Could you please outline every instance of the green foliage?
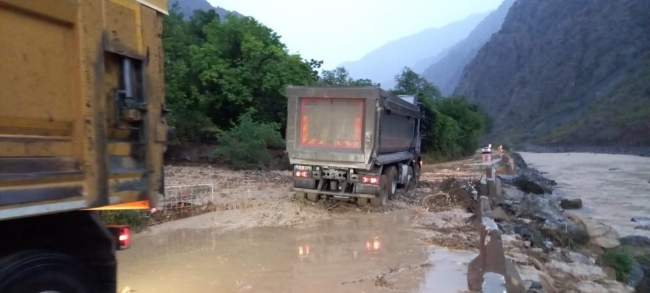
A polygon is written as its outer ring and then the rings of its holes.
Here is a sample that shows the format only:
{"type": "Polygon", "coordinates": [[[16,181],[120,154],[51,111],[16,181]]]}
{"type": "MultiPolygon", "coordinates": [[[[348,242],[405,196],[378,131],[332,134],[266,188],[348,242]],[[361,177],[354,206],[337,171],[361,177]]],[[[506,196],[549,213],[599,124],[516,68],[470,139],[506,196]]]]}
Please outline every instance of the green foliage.
{"type": "Polygon", "coordinates": [[[342,67],[338,67],[335,69],[330,71],[326,70],[322,70],[320,79],[318,80],[318,84],[324,86],[374,86],[379,87],[381,84],[375,83],[368,79],[354,79],[350,77],[349,73],[346,68],[342,67]]]}
{"type": "Polygon", "coordinates": [[[286,117],[286,101],[284,90],[286,86],[292,84],[307,85],[315,83],[319,75],[315,69],[322,65],[322,61],[312,60],[308,61],[295,54],[290,54],[277,33],[250,17],[236,17],[229,14],[223,22],[215,11],[196,11],[188,21],[184,21],[175,3],[164,23],[163,40],[167,107],[171,110],[168,121],[175,128],[179,140],[197,140],[207,137],[212,137],[222,129],[227,131],[239,117],[251,108],[255,109],[252,119],[257,121],[278,123],[284,126],[286,117]]]}
{"type": "Polygon", "coordinates": [[[134,231],[138,232],[143,230],[148,226],[147,211],[145,210],[108,210],[104,211],[98,211],[100,218],[104,224],[109,225],[129,225],[134,231]]]}
{"type": "Polygon", "coordinates": [[[618,247],[605,251],[602,257],[604,264],[611,267],[616,271],[617,279],[621,282],[632,269],[634,264],[634,255],[630,249],[626,247],[622,246],[618,246],[618,247]]]}
{"type": "Polygon", "coordinates": [[[392,93],[397,94],[418,94],[419,100],[422,104],[425,118],[420,130],[424,135],[422,142],[422,148],[428,157],[436,161],[441,161],[455,159],[473,154],[478,147],[478,137],[485,130],[486,117],[475,104],[470,103],[462,96],[443,98],[438,88],[408,68],[404,68],[401,74],[395,77],[396,86],[392,93]]]}
{"type": "Polygon", "coordinates": [[[229,130],[224,132],[220,137],[220,146],[216,151],[217,155],[229,158],[236,169],[247,169],[260,167],[260,165],[266,165],[270,162],[272,158],[268,150],[270,148],[284,147],[284,141],[281,136],[279,131],[281,126],[277,123],[269,122],[265,123],[253,121],[254,109],[250,109],[238,118],[239,122],[229,130]]]}

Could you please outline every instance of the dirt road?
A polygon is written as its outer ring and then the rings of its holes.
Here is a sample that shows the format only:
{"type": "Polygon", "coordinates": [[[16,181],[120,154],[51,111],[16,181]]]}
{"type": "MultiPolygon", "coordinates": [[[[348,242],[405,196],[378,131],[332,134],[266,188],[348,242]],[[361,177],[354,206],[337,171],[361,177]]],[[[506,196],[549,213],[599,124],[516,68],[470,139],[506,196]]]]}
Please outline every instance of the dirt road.
{"type": "Polygon", "coordinates": [[[533,167],[543,172],[548,172],[546,176],[557,181],[559,193],[572,198],[582,198],[584,209],[569,211],[572,213],[576,213],[592,217],[614,227],[621,236],[632,235],[641,235],[650,236],[650,232],[633,228],[641,224],[630,221],[633,216],[650,216],[650,158],[634,156],[580,153],[521,153],[522,157],[533,167]]]}
{"type": "MultiPolygon", "coordinates": [[[[217,211],[163,223],[135,236],[132,247],[119,253],[119,288],[127,286],[139,292],[430,292],[461,292],[466,290],[467,263],[475,256],[475,252],[459,251],[453,252],[424,241],[430,231],[420,228],[425,223],[437,222],[447,224],[454,219],[460,221],[467,215],[460,211],[435,214],[427,212],[417,201],[424,194],[432,192],[431,188],[421,188],[390,202],[389,206],[382,208],[358,207],[354,204],[330,202],[313,203],[291,200],[291,172],[238,172],[204,166],[172,166],[165,169],[167,185],[207,184],[215,191],[208,195],[218,208],[217,211]]],[[[441,165],[427,166],[421,180],[431,184],[445,176],[478,177],[483,163],[491,161],[491,157],[477,155],[472,159],[441,165]]]]}

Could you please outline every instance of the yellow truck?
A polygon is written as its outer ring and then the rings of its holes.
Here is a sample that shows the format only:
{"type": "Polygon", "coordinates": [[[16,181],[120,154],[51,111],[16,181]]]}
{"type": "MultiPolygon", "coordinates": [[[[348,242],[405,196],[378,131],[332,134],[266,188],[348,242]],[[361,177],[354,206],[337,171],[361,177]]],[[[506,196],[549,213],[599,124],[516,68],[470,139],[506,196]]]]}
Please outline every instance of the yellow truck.
{"type": "Polygon", "coordinates": [[[117,265],[115,255],[117,249],[128,247],[130,240],[128,227],[105,227],[94,210],[101,209],[144,209],[154,206],[163,189],[162,157],[167,137],[167,127],[165,120],[162,31],[164,16],[169,13],[167,0],[0,0],[0,292],[59,292],[63,293],[116,292],[117,265]]]}

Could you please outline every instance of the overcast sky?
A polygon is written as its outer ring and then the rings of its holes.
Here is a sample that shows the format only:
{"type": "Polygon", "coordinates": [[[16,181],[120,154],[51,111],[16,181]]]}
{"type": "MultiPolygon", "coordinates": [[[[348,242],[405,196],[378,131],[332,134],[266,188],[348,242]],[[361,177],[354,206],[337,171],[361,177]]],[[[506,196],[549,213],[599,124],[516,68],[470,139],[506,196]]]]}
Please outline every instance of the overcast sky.
{"type": "Polygon", "coordinates": [[[452,22],[463,19],[472,14],[496,9],[503,0],[330,0],[326,1],[304,0],[207,0],[214,6],[220,6],[228,10],[234,10],[247,16],[252,16],[278,33],[291,52],[301,54],[303,58],[323,60],[325,69],[331,69],[343,62],[357,60],[387,42],[433,27],[440,27],[452,22]]]}

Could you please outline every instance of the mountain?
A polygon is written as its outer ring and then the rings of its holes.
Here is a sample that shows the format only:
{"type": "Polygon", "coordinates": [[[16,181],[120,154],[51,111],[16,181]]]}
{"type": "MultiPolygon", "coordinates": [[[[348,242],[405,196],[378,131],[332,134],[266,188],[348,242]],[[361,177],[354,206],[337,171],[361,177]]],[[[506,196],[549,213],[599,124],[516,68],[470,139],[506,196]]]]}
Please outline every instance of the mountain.
{"type": "Polygon", "coordinates": [[[488,13],[470,15],[467,19],[452,23],[440,28],[430,28],[419,33],[404,37],[400,39],[392,41],[369,53],[359,60],[351,62],[346,62],[340,65],[346,68],[354,78],[368,78],[375,82],[380,82],[383,88],[388,89],[393,87],[394,83],[394,76],[399,74],[405,66],[411,67],[419,61],[432,56],[436,55],[446,48],[465,38],[469,33],[488,13]]]}
{"type": "Polygon", "coordinates": [[[479,51],[476,56],[465,68],[455,93],[465,95],[469,100],[478,102],[493,119],[494,127],[488,138],[495,139],[506,138],[513,142],[570,146],[635,146],[650,145],[650,57],[650,1],[642,0],[613,1],[607,0],[518,0],[511,8],[500,30],[479,51]]]}
{"type": "Polygon", "coordinates": [[[235,11],[229,11],[225,9],[218,6],[214,7],[206,0],[173,0],[169,2],[170,8],[173,4],[178,3],[180,10],[186,20],[192,15],[195,10],[202,10],[206,11],[212,9],[214,9],[223,21],[228,13],[231,13],[239,17],[243,17],[244,16],[235,11]]]}
{"type": "Polygon", "coordinates": [[[444,96],[448,96],[452,94],[460,79],[464,68],[476,55],[481,47],[487,43],[492,35],[501,29],[504,20],[510,8],[516,0],[505,0],[500,6],[481,21],[469,34],[466,38],[453,46],[434,57],[434,61],[422,72],[424,78],[438,86],[444,96]]]}

